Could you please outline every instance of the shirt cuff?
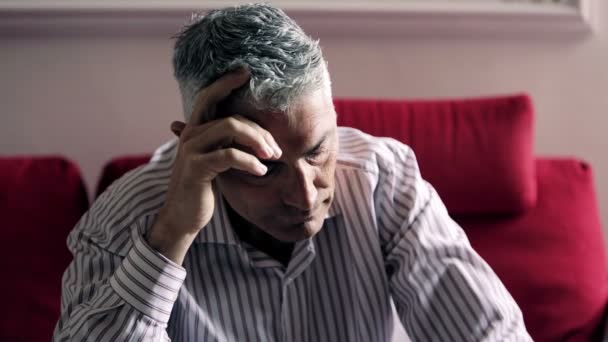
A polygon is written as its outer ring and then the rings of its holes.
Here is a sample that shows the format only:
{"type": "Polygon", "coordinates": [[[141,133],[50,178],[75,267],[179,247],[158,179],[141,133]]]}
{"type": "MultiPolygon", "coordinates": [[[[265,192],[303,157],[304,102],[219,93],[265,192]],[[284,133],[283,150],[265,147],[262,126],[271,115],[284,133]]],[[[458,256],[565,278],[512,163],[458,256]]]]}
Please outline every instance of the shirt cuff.
{"type": "Polygon", "coordinates": [[[164,324],[168,322],[173,306],[186,275],[186,270],[168,259],[148,245],[143,238],[138,238],[135,242],[133,247],[126,256],[121,265],[110,279],[110,284],[120,297],[139,311],[157,321],[164,324]]]}

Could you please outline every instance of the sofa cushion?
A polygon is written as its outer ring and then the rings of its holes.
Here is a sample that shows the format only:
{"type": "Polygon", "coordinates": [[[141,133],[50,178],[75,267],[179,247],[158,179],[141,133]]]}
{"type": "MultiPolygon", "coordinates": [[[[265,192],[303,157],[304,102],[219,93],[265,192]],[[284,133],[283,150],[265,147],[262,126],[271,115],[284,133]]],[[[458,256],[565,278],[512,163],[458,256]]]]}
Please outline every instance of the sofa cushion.
{"type": "Polygon", "coordinates": [[[78,168],[71,162],[61,157],[0,157],[0,215],[3,219],[2,228],[2,247],[0,251],[0,267],[5,275],[0,283],[0,293],[4,294],[2,306],[3,315],[0,321],[0,341],[49,341],[60,312],[61,278],[72,257],[66,246],[67,235],[88,207],[87,194],[78,168]]]}
{"type": "Polygon", "coordinates": [[[527,327],[535,341],[599,341],[600,327],[608,296],[608,277],[604,242],[599,212],[597,205],[592,172],[587,164],[571,159],[542,159],[537,162],[538,194],[538,205],[523,215],[511,217],[475,218],[456,219],[464,227],[473,246],[494,269],[522,309],[527,327]]]}
{"type": "Polygon", "coordinates": [[[524,95],[479,99],[439,100],[429,101],[336,99],[335,103],[339,125],[354,127],[373,135],[391,137],[410,145],[416,153],[423,177],[435,186],[451,214],[520,213],[533,206],[536,200],[536,183],[534,169],[533,142],[533,110],[530,97],[524,95]]]}

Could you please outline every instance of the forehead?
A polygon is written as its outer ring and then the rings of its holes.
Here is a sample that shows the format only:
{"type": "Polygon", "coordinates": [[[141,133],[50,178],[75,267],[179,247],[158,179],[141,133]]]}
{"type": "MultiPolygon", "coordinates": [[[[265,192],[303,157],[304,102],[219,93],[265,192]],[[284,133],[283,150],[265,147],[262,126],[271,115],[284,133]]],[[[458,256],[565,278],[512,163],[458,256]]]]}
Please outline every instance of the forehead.
{"type": "Polygon", "coordinates": [[[281,113],[261,111],[245,111],[241,114],[255,122],[265,129],[269,131],[282,148],[291,148],[296,149],[309,146],[314,143],[330,130],[335,129],[336,123],[336,116],[330,94],[323,89],[320,89],[297,98],[291,105],[289,113],[281,113]]]}

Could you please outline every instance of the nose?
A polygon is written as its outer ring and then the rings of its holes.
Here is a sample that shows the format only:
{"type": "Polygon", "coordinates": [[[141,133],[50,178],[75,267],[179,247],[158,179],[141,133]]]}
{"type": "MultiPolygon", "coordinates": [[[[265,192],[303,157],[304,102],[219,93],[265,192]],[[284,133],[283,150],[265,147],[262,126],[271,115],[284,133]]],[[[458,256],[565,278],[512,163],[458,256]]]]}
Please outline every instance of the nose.
{"type": "Polygon", "coordinates": [[[316,175],[315,171],[309,165],[301,165],[295,169],[289,181],[283,190],[283,202],[287,205],[303,211],[309,211],[313,209],[318,197],[318,192],[314,182],[316,175]]]}

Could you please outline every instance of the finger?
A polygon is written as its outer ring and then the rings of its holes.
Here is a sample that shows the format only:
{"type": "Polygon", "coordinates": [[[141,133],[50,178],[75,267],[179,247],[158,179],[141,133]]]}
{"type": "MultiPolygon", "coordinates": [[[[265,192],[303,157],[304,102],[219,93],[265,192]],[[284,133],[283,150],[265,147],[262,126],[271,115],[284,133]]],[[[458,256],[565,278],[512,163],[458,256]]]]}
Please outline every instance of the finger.
{"type": "Polygon", "coordinates": [[[267,167],[258,160],[255,156],[235,148],[227,148],[218,150],[199,156],[196,160],[196,168],[200,168],[199,174],[203,176],[204,180],[210,181],[214,179],[217,175],[230,169],[235,169],[247,172],[259,176],[265,175],[267,171],[267,167]]]}
{"type": "Polygon", "coordinates": [[[205,113],[213,109],[214,106],[219,102],[227,97],[234,90],[244,85],[246,81],[250,79],[250,73],[247,68],[243,67],[227,73],[222,76],[217,80],[207,87],[203,88],[198,94],[195,103],[189,122],[192,125],[199,125],[203,122],[205,113]]]}
{"type": "Polygon", "coordinates": [[[278,159],[282,156],[282,151],[278,144],[270,132],[260,126],[256,123],[240,115],[233,116],[238,119],[242,122],[250,126],[254,129],[258,131],[261,136],[263,137],[266,142],[273,150],[273,157],[278,159]]]}
{"type": "Polygon", "coordinates": [[[182,133],[186,126],[187,125],[183,122],[179,121],[173,121],[171,124],[170,128],[173,133],[178,137],[180,137],[182,133]]]}
{"type": "Polygon", "coordinates": [[[186,125],[180,136],[181,140],[185,142],[195,137],[206,134],[207,130],[211,129],[221,123],[223,121],[220,119],[218,120],[212,120],[201,125],[196,126],[186,125]]]}
{"type": "Polygon", "coordinates": [[[265,159],[273,158],[275,154],[273,147],[269,144],[263,136],[264,132],[269,133],[253,122],[243,122],[247,119],[238,119],[234,117],[218,120],[218,123],[207,129],[201,134],[192,134],[196,130],[203,130],[205,127],[197,127],[187,133],[192,137],[185,142],[185,148],[191,151],[202,153],[206,153],[219,148],[227,146],[238,146],[249,150],[260,158],[265,159]]]}

